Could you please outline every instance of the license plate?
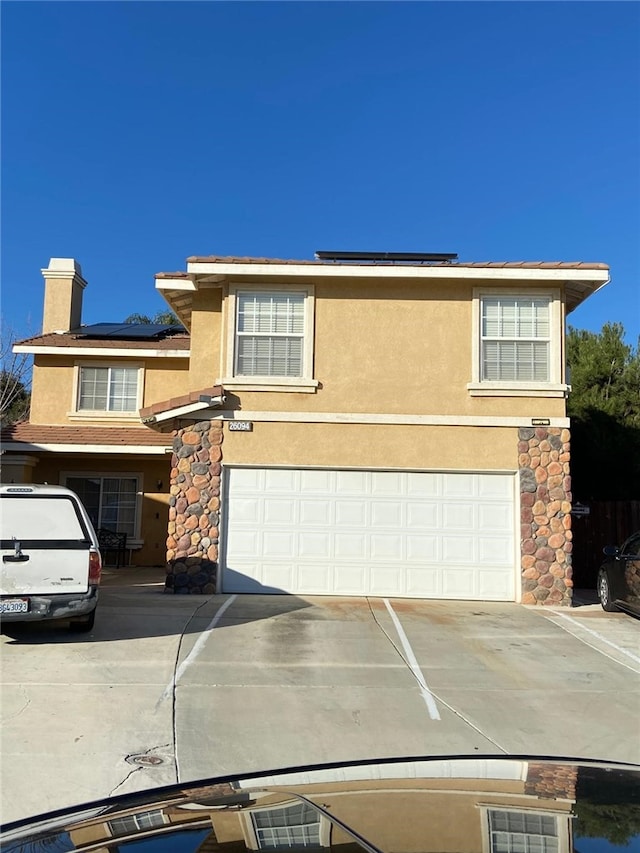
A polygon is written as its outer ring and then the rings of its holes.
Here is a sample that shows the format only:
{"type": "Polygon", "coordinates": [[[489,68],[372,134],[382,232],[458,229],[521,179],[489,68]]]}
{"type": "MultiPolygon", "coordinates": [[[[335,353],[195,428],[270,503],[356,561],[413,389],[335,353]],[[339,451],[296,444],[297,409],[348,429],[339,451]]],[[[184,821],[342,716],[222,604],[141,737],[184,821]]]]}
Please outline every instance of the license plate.
{"type": "Polygon", "coordinates": [[[5,614],[26,613],[29,609],[29,599],[6,599],[1,601],[0,602],[0,614],[5,614]]]}

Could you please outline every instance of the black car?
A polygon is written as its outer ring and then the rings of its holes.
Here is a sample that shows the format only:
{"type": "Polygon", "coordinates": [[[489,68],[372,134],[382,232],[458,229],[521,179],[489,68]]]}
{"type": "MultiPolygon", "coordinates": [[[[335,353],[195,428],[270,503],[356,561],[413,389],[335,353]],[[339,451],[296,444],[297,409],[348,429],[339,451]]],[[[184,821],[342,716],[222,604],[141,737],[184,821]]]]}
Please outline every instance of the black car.
{"type": "Polygon", "coordinates": [[[607,611],[623,610],[633,615],[640,616],[640,530],[628,538],[621,547],[607,546],[602,550],[607,558],[599,570],[597,584],[598,595],[603,609],[607,611]]]}
{"type": "Polygon", "coordinates": [[[572,851],[637,850],[640,843],[640,766],[581,760],[476,755],[447,758],[407,758],[296,768],[260,774],[251,778],[221,777],[117,796],[0,827],[0,845],[3,853],[97,853],[102,850],[123,853],[317,853],[388,853],[395,851],[461,851],[559,853],[572,851]]]}

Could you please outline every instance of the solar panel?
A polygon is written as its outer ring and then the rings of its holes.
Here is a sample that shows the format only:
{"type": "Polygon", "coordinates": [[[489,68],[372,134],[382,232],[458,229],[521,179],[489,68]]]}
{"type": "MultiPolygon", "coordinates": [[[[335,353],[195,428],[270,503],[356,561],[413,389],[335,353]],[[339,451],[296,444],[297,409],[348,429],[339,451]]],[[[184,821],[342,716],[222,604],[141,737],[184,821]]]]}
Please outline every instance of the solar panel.
{"type": "Polygon", "coordinates": [[[157,339],[172,334],[186,332],[181,324],[169,324],[137,323],[128,324],[124,323],[97,323],[81,327],[73,332],[77,335],[95,338],[128,339],[157,339]]]}
{"type": "Polygon", "coordinates": [[[315,257],[320,260],[349,261],[353,262],[364,261],[383,263],[425,263],[442,262],[449,263],[457,259],[458,255],[454,253],[424,253],[394,252],[369,252],[315,251],[315,257]]]}

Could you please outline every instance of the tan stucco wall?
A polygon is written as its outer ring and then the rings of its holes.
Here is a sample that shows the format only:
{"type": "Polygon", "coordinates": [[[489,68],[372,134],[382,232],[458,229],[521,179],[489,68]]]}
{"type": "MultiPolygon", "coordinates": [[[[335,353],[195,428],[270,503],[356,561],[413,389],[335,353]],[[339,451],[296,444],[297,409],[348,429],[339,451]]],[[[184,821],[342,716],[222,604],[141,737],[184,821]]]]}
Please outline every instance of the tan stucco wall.
{"type": "Polygon", "coordinates": [[[71,409],[72,403],[74,370],[73,363],[73,358],[61,356],[35,356],[33,370],[30,421],[35,424],[68,424],[68,414],[71,409]]]}
{"type": "MultiPolygon", "coordinates": [[[[324,785],[323,795],[310,795],[305,786],[300,792],[321,804],[333,815],[364,835],[370,842],[383,850],[400,850],[404,853],[480,853],[483,849],[483,829],[484,813],[479,805],[500,809],[540,809],[545,812],[551,811],[561,815],[570,815],[570,803],[508,794],[497,794],[489,789],[484,793],[467,790],[458,792],[419,790],[429,786],[422,780],[415,780],[412,786],[415,790],[394,790],[397,784],[394,779],[391,789],[389,783],[381,784],[378,792],[370,790],[345,790],[340,796],[333,796],[324,785]]],[[[243,836],[241,817],[237,814],[213,812],[211,816],[216,836],[220,844],[241,840],[243,836]]],[[[331,847],[349,842],[348,836],[334,826],[331,835],[331,847]]],[[[260,800],[260,806],[268,805],[272,798],[260,800]]],[[[499,782],[494,784],[497,790],[506,785],[499,782]]],[[[278,798],[274,798],[274,807],[278,806],[278,798]]],[[[292,803],[285,796],[284,802],[292,803]]],[[[486,787],[480,781],[479,788],[486,787]]]]}
{"type": "Polygon", "coordinates": [[[506,427],[487,428],[469,427],[280,423],[255,422],[251,433],[231,432],[225,424],[223,447],[223,464],[235,464],[383,468],[412,468],[426,470],[517,470],[518,462],[517,452],[518,432],[516,428],[506,427]]]}
{"type": "Polygon", "coordinates": [[[211,386],[221,375],[222,371],[220,356],[221,350],[221,327],[222,293],[221,288],[202,290],[194,295],[191,320],[191,351],[189,383],[189,391],[211,386]]]}
{"type": "Polygon", "coordinates": [[[189,381],[189,359],[157,358],[159,359],[146,359],[145,364],[144,393],[143,406],[149,406],[156,402],[165,400],[185,394],[191,388],[187,388],[189,381]]]}
{"type": "Polygon", "coordinates": [[[80,327],[82,309],[83,287],[76,278],[72,279],[67,277],[59,278],[48,276],[46,280],[44,298],[42,332],[46,333],[54,331],[67,331],[80,327]]]}
{"type": "MultiPolygon", "coordinates": [[[[346,280],[338,282],[316,282],[315,287],[315,323],[314,378],[322,384],[315,394],[238,390],[233,392],[244,410],[347,412],[540,417],[565,417],[564,398],[492,397],[472,397],[466,387],[472,379],[472,309],[473,283],[452,280],[425,282],[407,281],[346,280]]],[[[484,286],[505,287],[504,283],[487,281],[484,286]]]]}
{"type": "MultiPolygon", "coordinates": [[[[185,358],[159,358],[145,359],[133,357],[116,359],[57,355],[53,356],[35,356],[33,372],[30,422],[36,424],[62,425],[71,423],[89,425],[96,423],[99,417],[75,419],[69,417],[72,412],[75,375],[74,364],[84,362],[92,364],[143,365],[145,370],[144,381],[143,405],[150,405],[154,402],[168,399],[187,393],[189,360],[185,358]]],[[[137,412],[121,418],[108,416],[105,421],[133,425],[140,423],[137,412]]]]}

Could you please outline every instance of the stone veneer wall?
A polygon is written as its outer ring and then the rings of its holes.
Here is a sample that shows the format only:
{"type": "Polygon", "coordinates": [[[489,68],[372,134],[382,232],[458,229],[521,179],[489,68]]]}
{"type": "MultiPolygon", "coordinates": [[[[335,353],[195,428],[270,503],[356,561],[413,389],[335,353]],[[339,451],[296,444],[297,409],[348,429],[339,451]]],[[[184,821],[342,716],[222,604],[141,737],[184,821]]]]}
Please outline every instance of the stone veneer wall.
{"type": "Polygon", "coordinates": [[[560,799],[575,801],[578,776],[578,769],[567,765],[557,764],[542,764],[530,762],[527,768],[527,777],[525,783],[525,794],[553,800],[560,799]]]}
{"type": "Polygon", "coordinates": [[[188,594],[215,594],[218,563],[220,493],[220,479],[223,431],[222,422],[203,420],[183,427],[174,431],[173,450],[170,487],[170,501],[166,559],[167,569],[165,592],[188,594]]]}
{"type": "Polygon", "coordinates": [[[519,461],[521,521],[522,604],[571,605],[573,587],[571,562],[572,542],[571,519],[570,436],[568,428],[520,428],[518,445],[519,461]]]}

